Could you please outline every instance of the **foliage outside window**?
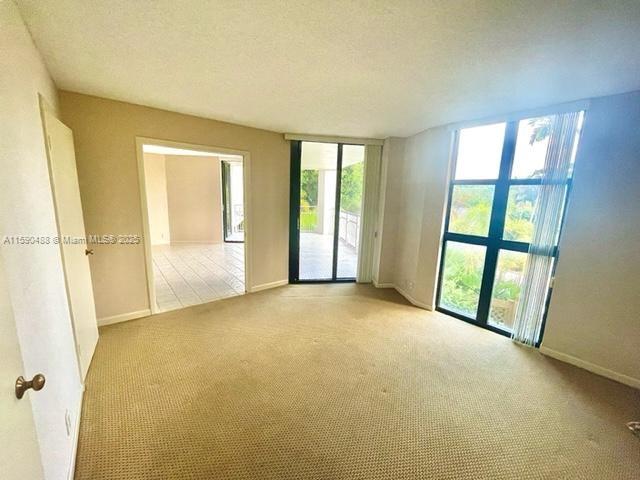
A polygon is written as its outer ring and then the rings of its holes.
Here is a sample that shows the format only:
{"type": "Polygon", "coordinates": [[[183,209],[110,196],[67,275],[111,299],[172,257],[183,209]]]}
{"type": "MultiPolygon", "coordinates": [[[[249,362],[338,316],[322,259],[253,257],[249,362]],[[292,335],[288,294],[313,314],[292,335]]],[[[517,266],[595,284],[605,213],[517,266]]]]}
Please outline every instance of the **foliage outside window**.
{"type": "Polygon", "coordinates": [[[506,124],[498,124],[464,129],[459,137],[458,160],[452,182],[447,231],[444,238],[444,253],[438,306],[473,319],[477,318],[488,248],[493,244],[493,261],[493,284],[486,318],[482,320],[506,330],[510,329],[520,293],[520,287],[527,256],[528,245],[531,241],[536,204],[544,169],[546,153],[552,129],[553,115],[506,124]],[[508,179],[504,173],[492,179],[497,154],[502,156],[494,146],[502,141],[511,134],[513,148],[501,162],[508,171],[508,179]],[[488,237],[494,221],[503,226],[499,239],[488,237]]]}

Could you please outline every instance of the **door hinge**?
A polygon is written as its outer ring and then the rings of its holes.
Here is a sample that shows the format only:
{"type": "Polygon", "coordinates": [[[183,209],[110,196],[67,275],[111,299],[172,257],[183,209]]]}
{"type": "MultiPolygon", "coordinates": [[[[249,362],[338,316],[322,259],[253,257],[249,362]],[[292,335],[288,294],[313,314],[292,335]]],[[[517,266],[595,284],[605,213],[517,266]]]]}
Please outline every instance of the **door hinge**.
{"type": "Polygon", "coordinates": [[[550,280],[549,287],[551,289],[553,289],[555,281],[555,276],[552,276],[550,280]]]}

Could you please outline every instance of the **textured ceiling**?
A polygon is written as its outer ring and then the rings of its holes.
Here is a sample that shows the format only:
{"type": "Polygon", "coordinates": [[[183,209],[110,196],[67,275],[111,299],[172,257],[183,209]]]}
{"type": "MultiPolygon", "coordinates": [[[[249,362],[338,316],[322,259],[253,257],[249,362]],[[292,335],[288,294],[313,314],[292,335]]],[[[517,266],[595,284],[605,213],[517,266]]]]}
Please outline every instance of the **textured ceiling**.
{"type": "Polygon", "coordinates": [[[16,1],[57,85],[63,89],[284,132],[375,137],[406,136],[436,125],[479,118],[588,97],[640,89],[640,1],[455,0],[406,1],[398,0],[345,1],[319,0],[274,1],[20,0],[16,1]]]}

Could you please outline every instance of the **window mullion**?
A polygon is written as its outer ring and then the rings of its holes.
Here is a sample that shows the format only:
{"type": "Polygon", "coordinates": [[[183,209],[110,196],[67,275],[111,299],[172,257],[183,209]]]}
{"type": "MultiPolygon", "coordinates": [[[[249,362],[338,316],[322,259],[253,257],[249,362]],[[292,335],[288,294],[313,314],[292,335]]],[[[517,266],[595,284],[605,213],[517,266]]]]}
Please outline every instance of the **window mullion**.
{"type": "Polygon", "coordinates": [[[486,325],[488,319],[497,261],[504,228],[509,189],[510,177],[515,151],[518,123],[514,121],[508,123],[506,128],[498,180],[495,187],[489,230],[489,235],[482,280],[476,320],[481,324],[486,325]]]}

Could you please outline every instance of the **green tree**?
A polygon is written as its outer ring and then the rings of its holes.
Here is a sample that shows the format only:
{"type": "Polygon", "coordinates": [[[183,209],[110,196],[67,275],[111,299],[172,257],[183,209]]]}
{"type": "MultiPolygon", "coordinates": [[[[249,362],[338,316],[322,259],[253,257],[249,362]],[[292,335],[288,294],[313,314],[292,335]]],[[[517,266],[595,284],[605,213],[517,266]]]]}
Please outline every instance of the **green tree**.
{"type": "Polygon", "coordinates": [[[456,186],[452,199],[450,223],[450,231],[460,233],[480,235],[486,234],[488,230],[493,199],[494,186],[474,185],[472,186],[456,186]]]}
{"type": "Polygon", "coordinates": [[[302,231],[312,231],[316,229],[317,223],[317,213],[316,209],[318,201],[318,170],[308,170],[306,169],[301,171],[300,204],[300,227],[302,231]]]}
{"type": "MultiPolygon", "coordinates": [[[[447,307],[470,316],[475,316],[482,278],[484,259],[484,252],[466,248],[448,248],[446,253],[441,302],[447,307]]],[[[493,186],[458,186],[455,191],[452,199],[449,229],[454,232],[481,235],[488,230],[488,225],[493,204],[493,186]]],[[[533,217],[539,186],[515,186],[510,189],[503,239],[530,242],[533,230],[533,217]]],[[[514,301],[520,296],[520,276],[524,268],[526,256],[515,252],[501,251],[499,269],[496,276],[492,296],[499,300],[514,301]]],[[[528,142],[532,145],[545,140],[551,133],[553,125],[553,117],[547,116],[528,120],[528,124],[533,128],[528,142]]],[[[531,177],[536,178],[542,176],[544,170],[536,170],[531,177]]]]}
{"type": "Polygon", "coordinates": [[[318,170],[301,170],[301,201],[305,201],[307,205],[313,206],[317,206],[318,196],[318,170]]]}
{"type": "Polygon", "coordinates": [[[358,162],[342,169],[341,188],[341,193],[340,206],[342,210],[354,213],[360,213],[362,202],[362,192],[364,168],[364,162],[358,162]]]}
{"type": "Polygon", "coordinates": [[[531,119],[528,121],[529,125],[533,127],[533,131],[530,138],[529,142],[530,146],[537,142],[541,141],[545,139],[550,135],[554,117],[550,116],[545,116],[531,119]]]}
{"type": "Polygon", "coordinates": [[[484,252],[480,249],[471,249],[464,246],[460,247],[449,244],[446,253],[445,261],[446,267],[443,277],[442,302],[448,308],[470,316],[475,316],[480,291],[484,261],[484,252]]]}

